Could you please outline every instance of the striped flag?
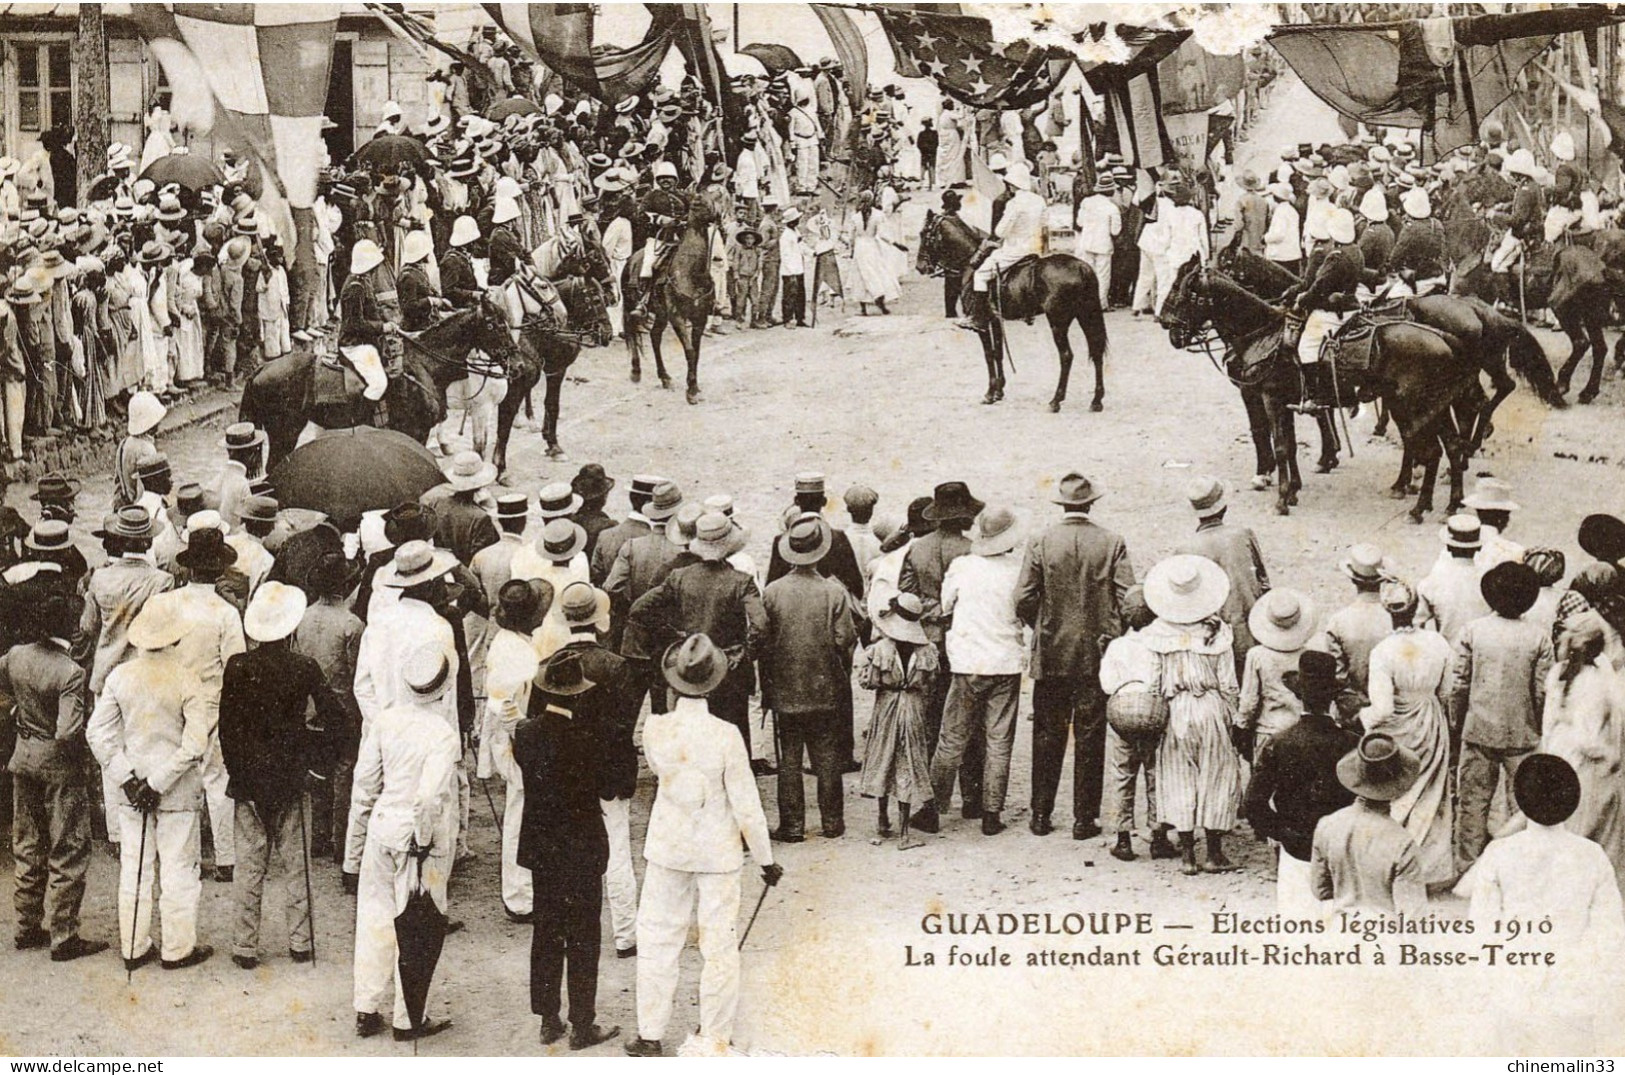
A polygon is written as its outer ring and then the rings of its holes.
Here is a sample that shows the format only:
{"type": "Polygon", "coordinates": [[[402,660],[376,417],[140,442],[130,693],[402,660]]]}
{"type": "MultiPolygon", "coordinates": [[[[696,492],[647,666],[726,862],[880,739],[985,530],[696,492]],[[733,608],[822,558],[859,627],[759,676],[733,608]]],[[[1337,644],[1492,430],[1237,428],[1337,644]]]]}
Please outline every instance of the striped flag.
{"type": "Polygon", "coordinates": [[[642,43],[623,49],[594,47],[595,5],[583,3],[485,3],[485,12],[525,51],[558,74],[572,89],[608,103],[615,103],[644,90],[655,81],[680,25],[675,10],[679,5],[651,5],[652,22],[642,43]]]}
{"type": "Polygon", "coordinates": [[[212,131],[259,166],[264,192],[259,204],[291,248],[294,232],[289,208],[309,208],[315,201],[322,146],[321,131],[340,4],[172,4],[132,3],[131,15],[174,89],[174,112],[197,128],[212,131]]]}

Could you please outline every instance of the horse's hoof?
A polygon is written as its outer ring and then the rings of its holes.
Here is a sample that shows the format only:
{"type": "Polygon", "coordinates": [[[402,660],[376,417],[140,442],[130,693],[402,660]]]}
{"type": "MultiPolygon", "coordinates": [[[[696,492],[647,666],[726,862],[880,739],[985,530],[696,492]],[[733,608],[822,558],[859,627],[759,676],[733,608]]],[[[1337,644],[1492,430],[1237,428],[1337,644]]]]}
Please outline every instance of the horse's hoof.
{"type": "Polygon", "coordinates": [[[548,458],[557,461],[567,461],[568,457],[566,452],[559,445],[551,445],[546,448],[545,454],[548,458]]]}
{"type": "Polygon", "coordinates": [[[669,377],[660,377],[660,387],[665,390],[669,390],[673,388],[673,383],[669,377]]]}
{"type": "Polygon", "coordinates": [[[994,393],[990,391],[984,397],[982,401],[982,405],[991,405],[996,403],[999,401],[999,397],[994,393]]]}
{"type": "Polygon", "coordinates": [[[1251,481],[1251,488],[1256,491],[1263,491],[1268,489],[1273,485],[1273,480],[1270,476],[1264,475],[1255,475],[1251,481]]]}
{"type": "Polygon", "coordinates": [[[687,403],[691,405],[697,405],[701,400],[701,392],[696,388],[691,388],[687,390],[686,397],[687,403]]]}
{"type": "Polygon", "coordinates": [[[1290,508],[1289,503],[1278,501],[1276,508],[1276,514],[1280,516],[1290,516],[1290,508]]]}
{"type": "Polygon", "coordinates": [[[630,382],[636,384],[641,382],[641,372],[634,369],[630,375],[630,382]]]}
{"type": "Polygon", "coordinates": [[[1287,503],[1291,506],[1297,506],[1299,502],[1298,494],[1294,491],[1287,498],[1287,503]]]}
{"type": "Polygon", "coordinates": [[[1406,514],[1410,523],[1414,525],[1420,525],[1424,520],[1425,512],[1414,509],[1406,514]]]}
{"type": "Polygon", "coordinates": [[[1390,499],[1397,500],[1402,500],[1407,499],[1411,495],[1412,491],[1401,487],[1391,487],[1387,494],[1390,499]]]}
{"type": "Polygon", "coordinates": [[[1592,390],[1585,390],[1577,398],[1578,403],[1582,405],[1587,405],[1593,403],[1599,395],[1598,391],[1592,390]]]}
{"type": "Polygon", "coordinates": [[[1091,402],[1090,409],[1091,412],[1098,413],[1103,411],[1103,401],[1099,399],[1096,399],[1091,402]]]}
{"type": "Polygon", "coordinates": [[[1316,473],[1323,474],[1328,474],[1335,470],[1339,464],[1339,460],[1335,458],[1317,460],[1316,469],[1316,473]]]}
{"type": "Polygon", "coordinates": [[[1051,400],[1048,405],[1048,408],[1051,413],[1059,413],[1061,408],[1061,402],[1058,400],[1051,400]]]}

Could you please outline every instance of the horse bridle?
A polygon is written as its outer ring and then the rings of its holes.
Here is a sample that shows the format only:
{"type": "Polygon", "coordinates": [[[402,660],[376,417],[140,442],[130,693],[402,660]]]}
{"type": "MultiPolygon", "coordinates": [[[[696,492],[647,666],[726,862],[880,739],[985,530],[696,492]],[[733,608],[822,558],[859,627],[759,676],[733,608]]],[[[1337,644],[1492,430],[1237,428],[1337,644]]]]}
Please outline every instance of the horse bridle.
{"type": "MultiPolygon", "coordinates": [[[[1210,271],[1206,264],[1200,264],[1195,272],[1199,287],[1197,295],[1185,299],[1194,307],[1200,320],[1194,328],[1183,318],[1173,319],[1183,328],[1192,333],[1185,344],[1180,345],[1180,349],[1193,354],[1199,353],[1205,356],[1217,371],[1239,389],[1253,387],[1264,378],[1262,373],[1255,377],[1238,376],[1230,371],[1238,349],[1221,336],[1213,322],[1211,312],[1213,302],[1208,286],[1210,271]]],[[[1190,281],[1187,277],[1181,284],[1180,290],[1188,292],[1190,281]]]]}

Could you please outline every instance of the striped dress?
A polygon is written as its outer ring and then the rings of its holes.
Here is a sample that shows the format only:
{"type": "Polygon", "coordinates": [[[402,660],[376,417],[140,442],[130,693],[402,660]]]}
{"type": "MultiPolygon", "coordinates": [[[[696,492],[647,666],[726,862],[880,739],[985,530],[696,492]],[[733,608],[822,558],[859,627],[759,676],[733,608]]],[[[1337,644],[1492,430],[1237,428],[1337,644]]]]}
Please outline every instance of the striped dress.
{"type": "Polygon", "coordinates": [[[1237,715],[1239,690],[1233,653],[1233,635],[1228,625],[1216,620],[1194,625],[1171,624],[1159,619],[1139,635],[1146,646],[1158,655],[1162,689],[1169,702],[1169,722],[1156,757],[1156,789],[1159,820],[1184,833],[1200,828],[1209,833],[1223,833],[1234,827],[1242,788],[1241,761],[1228,735],[1237,715]]]}

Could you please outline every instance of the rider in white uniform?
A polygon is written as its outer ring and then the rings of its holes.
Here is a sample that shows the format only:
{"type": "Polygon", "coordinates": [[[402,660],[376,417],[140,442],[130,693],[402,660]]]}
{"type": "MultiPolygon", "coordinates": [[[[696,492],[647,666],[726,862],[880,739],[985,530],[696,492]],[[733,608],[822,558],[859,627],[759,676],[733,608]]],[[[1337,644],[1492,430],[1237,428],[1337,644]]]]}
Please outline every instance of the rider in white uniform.
{"type": "Polygon", "coordinates": [[[1025,257],[1040,253],[1046,203],[1034,190],[1035,182],[1029,167],[1023,160],[1010,165],[1004,177],[1014,193],[1007,205],[993,236],[999,243],[981,262],[974,271],[972,279],[974,298],[967,317],[960,322],[962,327],[978,329],[992,317],[987,297],[988,287],[994,275],[1025,257]]]}

